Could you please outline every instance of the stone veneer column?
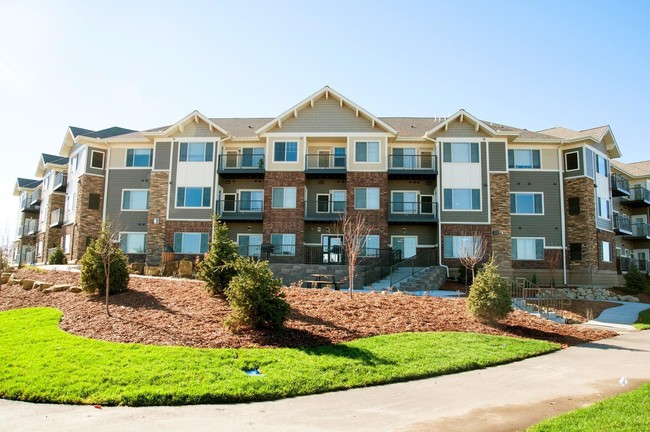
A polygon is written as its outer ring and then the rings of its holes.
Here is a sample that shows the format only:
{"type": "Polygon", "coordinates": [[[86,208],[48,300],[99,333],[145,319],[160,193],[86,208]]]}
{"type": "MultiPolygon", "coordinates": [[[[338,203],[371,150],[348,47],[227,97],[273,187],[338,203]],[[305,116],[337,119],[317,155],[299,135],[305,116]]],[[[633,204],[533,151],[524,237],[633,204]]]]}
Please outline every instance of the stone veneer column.
{"type": "Polygon", "coordinates": [[[380,239],[380,248],[387,248],[390,244],[390,239],[388,233],[388,210],[390,203],[389,197],[390,193],[388,186],[388,176],[386,172],[348,172],[347,177],[347,182],[346,199],[347,203],[346,210],[349,212],[360,212],[365,218],[366,222],[370,227],[370,234],[379,235],[380,239]],[[380,190],[380,197],[379,210],[355,210],[354,203],[355,193],[355,189],[361,187],[378,187],[380,190]]]}
{"type": "Polygon", "coordinates": [[[57,246],[58,245],[62,247],[61,240],[61,227],[51,227],[50,224],[52,215],[55,210],[59,209],[63,211],[65,204],[65,194],[51,194],[49,197],[48,209],[46,217],[45,226],[44,246],[43,255],[43,259],[46,263],[48,258],[48,250],[57,246]]]}
{"type": "Polygon", "coordinates": [[[169,172],[165,171],[152,171],[150,178],[150,190],[149,194],[150,206],[147,219],[147,229],[146,260],[149,265],[159,265],[162,260],[162,253],[166,245],[165,236],[167,222],[166,218],[168,198],[169,172]],[[158,219],[159,224],[154,223],[154,219],[158,219]]]}
{"type": "Polygon", "coordinates": [[[595,205],[594,182],[589,178],[584,177],[576,179],[565,179],[565,207],[566,217],[567,249],[571,243],[582,243],[582,261],[573,261],[569,260],[569,270],[587,270],[590,265],[598,266],[598,252],[595,205]],[[580,199],[580,213],[576,215],[569,215],[569,198],[574,198],[576,197],[580,199]]]}
{"type": "Polygon", "coordinates": [[[496,263],[499,267],[499,272],[507,276],[511,272],[512,268],[512,249],[511,240],[512,234],[510,210],[510,179],[509,174],[490,174],[491,235],[492,250],[494,254],[496,263]]]}
{"type": "Polygon", "coordinates": [[[305,200],[304,194],[306,181],[304,172],[266,171],[264,181],[264,207],[263,230],[263,243],[270,243],[271,239],[271,234],[295,234],[295,256],[291,257],[287,256],[276,256],[274,262],[302,263],[304,255],[304,222],[305,200]],[[296,187],[296,209],[276,209],[272,208],[272,189],[275,187],[296,187]]]}
{"type": "Polygon", "coordinates": [[[102,222],[104,191],[104,185],[105,181],[103,176],[85,175],[80,176],[77,191],[77,199],[75,215],[76,234],[73,239],[73,243],[71,257],[72,261],[80,260],[86,250],[87,238],[97,238],[101,232],[102,222]],[[89,195],[92,193],[99,194],[99,209],[89,209],[89,195]]]}

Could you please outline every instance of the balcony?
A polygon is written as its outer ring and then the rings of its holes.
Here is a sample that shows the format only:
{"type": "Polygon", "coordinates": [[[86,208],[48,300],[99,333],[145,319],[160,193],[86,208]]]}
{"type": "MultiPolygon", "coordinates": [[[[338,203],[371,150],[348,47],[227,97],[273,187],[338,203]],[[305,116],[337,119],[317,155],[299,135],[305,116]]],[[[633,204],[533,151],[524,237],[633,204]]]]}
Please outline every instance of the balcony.
{"type": "Polygon", "coordinates": [[[30,220],[26,227],[27,227],[27,235],[33,235],[37,234],[38,230],[38,221],[34,219],[30,220]]]}
{"type": "Polygon", "coordinates": [[[624,196],[626,197],[630,195],[630,188],[628,179],[618,174],[611,174],[611,189],[613,197],[624,196]]]}
{"type": "Polygon", "coordinates": [[[263,214],[264,204],[262,200],[228,200],[218,200],[216,204],[217,213],[222,221],[263,221],[263,214]]]}
{"type": "Polygon", "coordinates": [[[437,175],[437,155],[408,155],[390,154],[388,157],[388,175],[394,177],[410,176],[431,177],[437,175]]]}
{"type": "Polygon", "coordinates": [[[62,226],[63,222],[63,218],[64,214],[63,209],[59,208],[60,209],[53,210],[50,216],[50,227],[58,227],[62,226]]]}
{"type": "Polygon", "coordinates": [[[628,272],[633,262],[639,270],[641,273],[650,274],[649,270],[650,268],[650,262],[648,261],[635,259],[630,257],[617,257],[616,261],[617,267],[617,271],[620,275],[621,273],[628,272]]]}
{"type": "Polygon", "coordinates": [[[37,205],[40,204],[41,200],[41,197],[42,193],[40,188],[38,189],[37,189],[32,192],[31,199],[30,203],[33,205],[37,205]]]}
{"type": "Polygon", "coordinates": [[[327,174],[338,174],[336,175],[346,174],[347,170],[346,163],[346,155],[327,153],[320,153],[316,154],[307,154],[305,164],[305,174],[316,174],[320,175],[327,174]]]}
{"type": "Polygon", "coordinates": [[[67,187],[67,174],[62,172],[60,172],[55,175],[53,183],[53,191],[56,192],[65,192],[67,187]]]}
{"type": "Polygon", "coordinates": [[[264,155],[252,154],[226,154],[224,155],[219,155],[217,171],[221,176],[237,176],[258,177],[263,176],[265,169],[265,159],[264,155]]]}
{"type": "Polygon", "coordinates": [[[335,222],[341,219],[346,209],[346,201],[339,201],[319,200],[317,201],[305,201],[305,221],[312,221],[335,222]]]}
{"type": "Polygon", "coordinates": [[[37,204],[33,204],[32,201],[32,194],[28,194],[24,196],[23,196],[20,202],[20,208],[21,212],[37,212],[40,210],[40,206],[37,204]]]}
{"type": "Polygon", "coordinates": [[[629,197],[621,199],[621,203],[629,207],[643,207],[650,206],[650,191],[642,186],[637,185],[630,188],[630,193],[629,197]]]}
{"type": "Polygon", "coordinates": [[[632,239],[650,239],[650,227],[647,223],[641,222],[631,223],[631,235],[630,233],[632,239]]]}
{"type": "Polygon", "coordinates": [[[391,201],[388,216],[388,222],[407,223],[434,223],[438,221],[437,212],[437,203],[429,201],[406,202],[404,201],[391,201]]]}
{"type": "Polygon", "coordinates": [[[632,227],[632,222],[631,218],[623,214],[618,213],[614,212],[613,215],[613,225],[614,231],[616,235],[629,235],[633,234],[632,227]]]}

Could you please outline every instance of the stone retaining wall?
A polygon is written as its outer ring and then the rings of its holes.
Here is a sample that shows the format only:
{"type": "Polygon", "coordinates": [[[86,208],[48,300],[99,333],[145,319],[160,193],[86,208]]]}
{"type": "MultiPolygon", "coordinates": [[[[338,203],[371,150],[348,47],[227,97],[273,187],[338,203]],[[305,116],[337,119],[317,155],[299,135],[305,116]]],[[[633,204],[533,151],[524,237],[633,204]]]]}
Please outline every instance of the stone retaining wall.
{"type": "Polygon", "coordinates": [[[639,302],[638,298],[630,295],[618,295],[605,288],[578,287],[576,288],[558,288],[558,291],[565,295],[570,299],[583,300],[612,301],[616,301],[639,302]]]}

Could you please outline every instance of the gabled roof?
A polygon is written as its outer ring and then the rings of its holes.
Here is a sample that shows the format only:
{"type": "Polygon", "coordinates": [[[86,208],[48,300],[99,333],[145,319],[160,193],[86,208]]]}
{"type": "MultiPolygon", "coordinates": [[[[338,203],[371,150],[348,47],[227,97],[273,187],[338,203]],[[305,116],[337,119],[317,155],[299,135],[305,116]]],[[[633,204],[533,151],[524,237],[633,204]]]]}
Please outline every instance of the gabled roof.
{"type": "Polygon", "coordinates": [[[165,136],[178,129],[182,130],[187,123],[193,121],[198,122],[199,119],[205,122],[209,125],[211,130],[214,129],[229,137],[232,135],[229,132],[206,116],[202,114],[199,111],[195,110],[177,122],[169,126],[147,130],[141,133],[145,136],[165,136]]]}
{"type": "Polygon", "coordinates": [[[459,111],[433,127],[432,129],[428,130],[424,135],[428,137],[441,130],[447,130],[449,124],[457,120],[461,122],[466,121],[474,125],[477,131],[482,128],[491,135],[517,135],[517,132],[510,130],[513,128],[498,129],[499,124],[493,123],[491,124],[483,121],[475,117],[463,109],[459,110],[459,111]]]}
{"type": "Polygon", "coordinates": [[[387,123],[397,131],[398,137],[405,138],[423,138],[426,132],[430,130],[442,122],[447,119],[440,117],[436,118],[416,117],[381,117],[381,120],[387,123]]]}
{"type": "Polygon", "coordinates": [[[630,163],[626,163],[614,160],[612,160],[611,163],[613,168],[617,170],[621,171],[630,177],[639,178],[650,177],[650,160],[630,163]]]}
{"type": "Polygon", "coordinates": [[[21,191],[24,189],[32,190],[36,188],[41,184],[42,180],[30,179],[21,178],[17,178],[17,180],[14,189],[13,195],[16,196],[20,195],[21,191]]]}
{"type": "Polygon", "coordinates": [[[35,175],[38,177],[43,177],[48,167],[48,165],[65,166],[68,164],[68,158],[56,155],[47,154],[43,153],[39,161],[37,169],[35,175]]]}
{"type": "Polygon", "coordinates": [[[99,131],[90,131],[81,135],[86,137],[93,138],[103,139],[135,132],[134,130],[124,128],[115,126],[109,128],[103,129],[99,131]]]}
{"type": "Polygon", "coordinates": [[[566,142],[575,142],[585,140],[590,140],[597,143],[604,143],[608,152],[610,153],[610,157],[615,158],[620,157],[621,153],[614,136],[609,125],[592,128],[578,131],[562,127],[556,127],[538,131],[541,133],[558,137],[562,139],[566,142]]]}
{"type": "Polygon", "coordinates": [[[249,138],[253,137],[257,138],[255,131],[272,120],[272,118],[211,118],[210,120],[219,125],[229,132],[233,137],[249,138]]]}
{"type": "Polygon", "coordinates": [[[94,131],[87,129],[71,126],[69,126],[69,130],[72,134],[73,137],[80,136],[78,135],[83,135],[89,133],[94,132],[94,131]]]}
{"type": "Polygon", "coordinates": [[[373,126],[377,125],[389,133],[397,135],[397,131],[392,127],[380,119],[329,87],[325,86],[320,90],[305,99],[257,129],[255,131],[256,136],[262,134],[277,126],[281,128],[282,121],[293,116],[297,116],[298,112],[309,106],[313,106],[314,102],[322,97],[328,98],[331,96],[340,101],[341,106],[346,105],[357,112],[357,115],[362,115],[372,122],[373,126]]]}

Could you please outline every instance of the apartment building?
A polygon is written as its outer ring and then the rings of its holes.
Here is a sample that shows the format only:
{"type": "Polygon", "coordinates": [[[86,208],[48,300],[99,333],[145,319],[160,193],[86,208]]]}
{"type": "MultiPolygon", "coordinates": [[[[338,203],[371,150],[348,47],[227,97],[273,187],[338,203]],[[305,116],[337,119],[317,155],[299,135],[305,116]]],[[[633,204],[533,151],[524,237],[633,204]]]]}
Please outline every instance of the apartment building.
{"type": "MultiPolygon", "coordinates": [[[[596,274],[602,283],[618,283],[619,267],[615,260],[620,241],[615,225],[619,200],[610,161],[621,154],[609,126],[580,131],[558,127],[536,132],[482,120],[464,110],[443,118],[377,117],[327,86],[273,118],[210,118],[196,111],[170,125],[139,132],[114,127],[99,132],[69,127],[59,154],[68,160],[65,205],[60,241],[72,262],[79,259],[106,219],[110,220],[129,259],[159,265],[163,250],[172,249],[179,255],[193,257],[206,251],[211,232],[211,218],[215,213],[228,224],[230,236],[238,244],[241,255],[269,257],[273,263],[338,265],[345,261],[341,232],[336,223],[345,212],[362,212],[371,228],[363,249],[364,257],[381,259],[386,254],[403,259],[425,253],[435,257],[436,263],[453,268],[460,266],[459,258],[481,242],[487,246],[487,254],[495,253],[503,274],[548,279],[550,267],[557,269],[556,282],[585,283],[596,274]]],[[[630,177],[634,173],[619,171],[617,175],[630,177]]]]}

